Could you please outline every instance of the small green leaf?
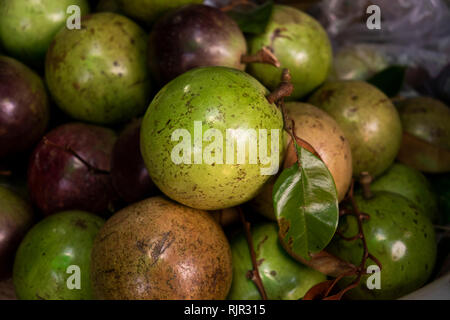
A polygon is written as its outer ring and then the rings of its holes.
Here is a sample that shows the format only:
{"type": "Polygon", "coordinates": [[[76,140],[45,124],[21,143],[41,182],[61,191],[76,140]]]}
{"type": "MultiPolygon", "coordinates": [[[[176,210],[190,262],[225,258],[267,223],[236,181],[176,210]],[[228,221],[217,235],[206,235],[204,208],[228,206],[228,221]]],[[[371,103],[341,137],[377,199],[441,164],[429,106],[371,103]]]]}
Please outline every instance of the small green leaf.
{"type": "Polygon", "coordinates": [[[297,162],[291,167],[284,170],[277,180],[274,186],[273,196],[275,213],[278,221],[280,241],[289,254],[309,260],[311,253],[319,252],[325,248],[331,240],[336,231],[339,217],[338,201],[336,187],[332,176],[324,163],[309,151],[296,145],[301,168],[297,162]]]}
{"type": "Polygon", "coordinates": [[[250,7],[248,10],[242,11],[233,10],[228,13],[237,23],[242,31],[245,33],[259,34],[264,32],[271,16],[274,4],[273,1],[267,1],[261,5],[254,7],[250,7]]]}
{"type": "Polygon", "coordinates": [[[402,66],[391,66],[381,71],[370,78],[368,82],[375,86],[382,91],[389,97],[394,97],[399,93],[402,88],[405,79],[406,67],[402,66]]]}

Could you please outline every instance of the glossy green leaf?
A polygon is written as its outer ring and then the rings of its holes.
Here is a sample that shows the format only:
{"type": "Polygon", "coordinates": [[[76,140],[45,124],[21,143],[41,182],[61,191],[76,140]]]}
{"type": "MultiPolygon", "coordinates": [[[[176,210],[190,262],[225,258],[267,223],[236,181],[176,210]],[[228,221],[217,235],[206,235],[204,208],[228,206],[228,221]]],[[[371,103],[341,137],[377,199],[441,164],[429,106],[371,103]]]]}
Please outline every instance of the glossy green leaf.
{"type": "Polygon", "coordinates": [[[406,71],[406,67],[402,66],[392,66],[383,70],[376,74],[367,81],[382,91],[389,97],[394,97],[399,93],[403,86],[406,71]]]}
{"type": "Polygon", "coordinates": [[[325,248],[331,240],[337,228],[339,217],[338,198],[335,184],[332,176],[325,164],[309,151],[296,145],[301,167],[296,163],[291,167],[284,170],[275,183],[273,193],[274,207],[279,227],[279,236],[283,246],[291,255],[301,257],[309,261],[311,253],[319,252],[325,248]]]}
{"type": "Polygon", "coordinates": [[[245,33],[258,34],[264,32],[267,25],[271,16],[274,4],[273,1],[267,1],[262,4],[256,7],[250,7],[246,10],[233,10],[228,13],[237,23],[241,29],[245,33]]]}

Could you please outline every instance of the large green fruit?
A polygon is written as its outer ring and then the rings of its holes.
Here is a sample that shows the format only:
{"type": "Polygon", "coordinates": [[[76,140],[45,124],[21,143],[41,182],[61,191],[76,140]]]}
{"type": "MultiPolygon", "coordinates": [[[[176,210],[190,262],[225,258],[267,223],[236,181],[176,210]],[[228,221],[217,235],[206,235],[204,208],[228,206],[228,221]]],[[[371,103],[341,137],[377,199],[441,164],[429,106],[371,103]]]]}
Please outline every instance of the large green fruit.
{"type": "MultiPolygon", "coordinates": [[[[292,259],[284,250],[278,240],[278,226],[274,223],[267,223],[256,226],[252,230],[252,236],[256,254],[256,258],[259,263],[258,268],[268,299],[275,300],[296,300],[301,299],[310,288],[317,284],[326,280],[326,276],[319,272],[311,269],[292,259]]],[[[235,300],[256,300],[261,298],[256,286],[247,276],[248,271],[253,269],[248,245],[244,234],[240,234],[233,239],[231,244],[233,259],[233,280],[228,299],[235,300]]]]}
{"type": "Polygon", "coordinates": [[[42,0],[38,1],[22,0],[2,0],[0,4],[0,41],[8,53],[22,61],[37,65],[43,63],[47,49],[56,34],[66,23],[71,14],[67,14],[68,6],[75,5],[80,8],[80,14],[85,16],[89,11],[88,0],[42,0]]]}
{"type": "Polygon", "coordinates": [[[450,168],[450,109],[444,104],[438,100],[427,97],[416,97],[400,101],[396,104],[401,118],[405,134],[398,158],[402,162],[421,171],[432,173],[449,172],[450,168]]]}
{"type": "Polygon", "coordinates": [[[66,211],[46,218],[32,228],[24,238],[17,252],[14,264],[13,279],[18,299],[34,300],[38,299],[53,300],[92,299],[90,276],[90,256],[95,237],[105,221],[97,216],[81,211],[66,211]],[[69,290],[69,286],[77,283],[68,277],[77,276],[69,266],[79,267],[80,283],[80,289],[74,288],[69,290]]]}
{"type": "Polygon", "coordinates": [[[146,34],[139,26],[129,19],[114,13],[98,13],[82,18],[80,30],[69,30],[65,28],[58,33],[51,45],[47,54],[46,65],[46,79],[50,90],[59,107],[75,119],[102,124],[109,124],[126,121],[144,112],[150,98],[150,82],[146,64],[146,34]]]}
{"type": "Polygon", "coordinates": [[[117,0],[119,5],[120,10],[132,18],[138,20],[147,24],[151,24],[153,22],[159,17],[171,9],[179,7],[183,5],[197,3],[199,4],[203,2],[203,0],[117,0]]]}
{"type": "Polygon", "coordinates": [[[283,152],[283,122],[280,110],[266,99],[267,89],[251,76],[239,70],[223,67],[205,67],[192,70],[176,78],[162,89],[152,102],[142,122],[141,135],[141,151],[152,181],[169,197],[181,203],[198,209],[213,210],[236,206],[253,198],[270,176],[277,173],[283,152]],[[269,159],[264,159],[266,150],[269,159]],[[248,148],[249,143],[253,148],[248,148]]]}
{"type": "Polygon", "coordinates": [[[161,197],[154,197],[134,204],[121,210],[108,220],[96,238],[92,254],[91,276],[95,297],[101,299],[162,300],[193,299],[225,299],[231,285],[232,277],[232,265],[231,250],[226,237],[219,225],[208,212],[185,207],[161,197]]]}
{"type": "Polygon", "coordinates": [[[438,213],[436,196],[434,194],[428,181],[424,175],[418,171],[402,164],[396,163],[389,168],[386,172],[372,183],[371,188],[372,191],[386,191],[399,194],[410,200],[428,216],[432,221],[436,222],[438,213]]]}
{"type": "Polygon", "coordinates": [[[402,137],[402,128],[399,116],[395,108],[386,95],[370,84],[360,81],[337,81],[327,83],[312,96],[309,102],[330,114],[337,122],[350,143],[353,160],[353,174],[356,178],[363,172],[367,172],[374,177],[378,176],[392,164],[399,150],[402,137]]]}
{"type": "MultiPolygon", "coordinates": [[[[419,288],[425,284],[433,270],[436,258],[436,243],[434,229],[429,219],[407,199],[399,195],[388,192],[375,192],[372,199],[366,200],[359,196],[354,197],[360,210],[370,215],[370,219],[363,222],[363,228],[369,252],[375,256],[383,264],[380,273],[380,289],[369,289],[367,285],[368,276],[363,276],[359,286],[349,291],[347,297],[354,299],[396,299],[419,288]]],[[[327,250],[341,258],[356,265],[360,265],[363,252],[361,240],[347,241],[336,235],[327,250]]],[[[356,219],[352,216],[347,216],[341,220],[339,229],[345,237],[354,237],[358,231],[356,219]]],[[[340,283],[341,287],[348,285],[352,278],[346,278],[340,283]]],[[[369,258],[365,267],[376,264],[369,258]]]]}
{"type": "Polygon", "coordinates": [[[22,239],[32,224],[33,220],[33,212],[30,205],[29,205],[20,197],[8,189],[0,186],[0,280],[2,280],[11,274],[15,253],[22,239]]]}
{"type": "Polygon", "coordinates": [[[270,89],[276,88],[279,83],[283,68],[288,68],[291,74],[294,87],[294,92],[288,99],[295,100],[303,97],[324,82],[328,76],[331,67],[332,59],[332,51],[329,39],[325,31],[317,21],[305,13],[294,8],[280,5],[275,5],[272,15],[265,31],[249,40],[249,49],[251,54],[254,54],[265,46],[269,46],[281,64],[281,68],[277,68],[271,65],[258,63],[251,64],[248,69],[250,74],[254,75],[258,79],[266,86],[270,89]]]}

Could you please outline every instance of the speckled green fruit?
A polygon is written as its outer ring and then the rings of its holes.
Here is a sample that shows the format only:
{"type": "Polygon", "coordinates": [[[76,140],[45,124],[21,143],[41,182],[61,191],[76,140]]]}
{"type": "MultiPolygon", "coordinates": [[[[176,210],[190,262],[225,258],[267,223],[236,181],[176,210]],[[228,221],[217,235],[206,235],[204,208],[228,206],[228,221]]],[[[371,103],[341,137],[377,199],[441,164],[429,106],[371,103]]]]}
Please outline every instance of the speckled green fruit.
{"type": "Polygon", "coordinates": [[[95,215],[81,211],[66,211],[46,218],[32,228],[24,238],[17,252],[14,264],[13,279],[18,299],[35,300],[67,300],[92,299],[92,292],[90,278],[90,256],[95,237],[104,223],[103,219],[95,215]],[[71,276],[77,276],[68,266],[79,266],[81,288],[70,290],[67,284],[77,284],[71,276]]]}
{"type": "MultiPolygon", "coordinates": [[[[431,274],[436,260],[436,246],[434,229],[429,219],[409,200],[399,195],[388,192],[375,192],[373,199],[365,200],[359,196],[355,197],[358,206],[361,211],[370,215],[370,219],[363,222],[363,228],[369,251],[382,263],[382,269],[380,273],[381,288],[370,290],[367,286],[368,276],[364,276],[359,286],[349,291],[347,297],[353,299],[396,299],[417,289],[424,285],[431,274]]],[[[363,253],[361,240],[346,241],[336,235],[327,250],[341,258],[359,266],[363,253]]],[[[349,237],[356,235],[358,229],[356,220],[352,215],[341,220],[339,228],[343,235],[349,237]]],[[[353,279],[347,278],[339,284],[343,287],[353,279]]],[[[376,265],[370,258],[365,266],[376,265]]]]}
{"type": "MultiPolygon", "coordinates": [[[[260,275],[268,298],[272,300],[296,300],[301,299],[310,288],[317,284],[326,280],[326,276],[319,272],[309,268],[294,260],[284,251],[278,240],[278,229],[276,223],[266,223],[259,225],[252,229],[252,235],[260,275]]],[[[253,269],[248,245],[244,235],[241,234],[232,240],[231,244],[233,261],[233,280],[228,299],[235,300],[255,300],[262,299],[255,284],[246,276],[248,271],[253,269]]]]}
{"type": "Polygon", "coordinates": [[[421,171],[432,173],[450,172],[450,109],[444,104],[438,100],[427,97],[416,97],[399,101],[396,105],[398,109],[405,133],[414,138],[405,137],[398,157],[400,161],[421,171]]]}
{"type": "Polygon", "coordinates": [[[99,124],[110,124],[126,121],[144,112],[150,100],[151,86],[146,64],[146,34],[137,24],[125,17],[114,13],[99,13],[83,17],[80,30],[69,30],[65,28],[58,33],[51,45],[47,54],[46,63],[46,80],[52,95],[60,108],[71,116],[76,119],[99,124]]]}
{"type": "Polygon", "coordinates": [[[330,114],[337,122],[350,143],[353,161],[353,174],[356,178],[363,172],[367,172],[374,177],[378,176],[392,164],[399,150],[402,138],[402,128],[400,119],[396,109],[385,94],[370,84],[360,81],[336,81],[327,83],[322,87],[310,98],[309,102],[330,114]]]}
{"type": "Polygon", "coordinates": [[[371,191],[386,191],[402,195],[403,196],[413,202],[419,208],[434,222],[436,222],[438,216],[437,199],[431,188],[430,184],[424,175],[419,171],[405,165],[398,163],[396,163],[389,168],[386,172],[371,184],[371,191]]]}
{"type": "Polygon", "coordinates": [[[270,104],[265,98],[269,91],[255,79],[244,72],[226,67],[205,67],[192,70],[180,76],[169,83],[158,93],[148,109],[142,123],[141,134],[141,150],[146,166],[153,181],[167,196],[185,205],[199,209],[214,210],[235,206],[252,199],[271,176],[266,174],[276,174],[284,152],[283,129],[282,114],[275,104],[270,104]],[[244,151],[237,154],[238,146],[250,142],[256,146],[253,154],[247,146],[244,151]],[[272,165],[261,161],[266,155],[260,151],[267,147],[267,156],[273,158],[272,165]],[[253,129],[256,134],[256,142],[249,131],[232,132],[233,129],[253,129]],[[259,138],[260,130],[267,130],[267,144],[259,138]],[[187,144],[188,148],[178,148],[182,144],[187,144]],[[234,144],[233,149],[226,144],[234,144]]]}
{"type": "Polygon", "coordinates": [[[87,0],[42,0],[38,1],[22,0],[1,0],[0,5],[0,40],[7,52],[12,56],[24,62],[30,63],[34,65],[43,64],[46,52],[53,38],[62,27],[66,25],[66,21],[72,14],[67,14],[67,8],[72,5],[77,5],[80,9],[80,14],[85,16],[89,11],[89,5],[87,0]]]}
{"type": "Polygon", "coordinates": [[[367,80],[376,73],[381,71],[389,66],[386,56],[378,49],[374,46],[362,44],[352,44],[344,47],[338,51],[334,57],[333,66],[329,79],[332,80],[367,80]]]}
{"type": "Polygon", "coordinates": [[[148,24],[150,24],[169,10],[188,4],[202,3],[204,0],[117,0],[120,8],[126,15],[134,19],[142,22],[148,24]]]}
{"type": "Polygon", "coordinates": [[[248,71],[270,89],[275,89],[279,84],[283,68],[288,68],[291,74],[294,87],[294,92],[288,99],[295,100],[303,97],[324,82],[328,76],[331,67],[332,59],[332,51],[329,39],[325,31],[317,21],[305,13],[294,8],[280,5],[275,5],[273,12],[268,25],[263,33],[253,37],[249,41],[249,49],[251,54],[255,53],[263,47],[266,46],[270,47],[281,64],[281,69],[267,64],[254,63],[249,65],[248,71]]]}

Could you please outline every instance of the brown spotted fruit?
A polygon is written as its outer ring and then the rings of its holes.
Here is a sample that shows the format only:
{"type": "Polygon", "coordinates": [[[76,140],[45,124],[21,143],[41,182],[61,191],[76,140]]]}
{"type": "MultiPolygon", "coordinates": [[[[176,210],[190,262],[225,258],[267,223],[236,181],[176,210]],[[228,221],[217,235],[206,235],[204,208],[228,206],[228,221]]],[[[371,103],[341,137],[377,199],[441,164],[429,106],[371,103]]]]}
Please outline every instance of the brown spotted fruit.
{"type": "Polygon", "coordinates": [[[218,66],[196,68],[185,73],[168,83],[156,96],[149,107],[142,123],[141,132],[141,151],[151,178],[161,191],[174,200],[188,206],[204,210],[216,210],[236,206],[254,198],[271,176],[277,173],[284,154],[283,123],[281,111],[267,100],[268,90],[254,78],[240,70],[218,66]]]}
{"type": "Polygon", "coordinates": [[[327,79],[332,63],[332,48],[327,34],[319,22],[307,14],[292,7],[280,5],[275,5],[268,24],[265,30],[249,39],[249,48],[250,54],[254,54],[264,47],[268,47],[273,53],[281,64],[281,69],[269,64],[255,63],[249,65],[248,71],[270,89],[275,89],[279,83],[283,68],[288,68],[291,74],[294,90],[289,99],[294,100],[304,97],[319,86],[327,79]]]}
{"type": "Polygon", "coordinates": [[[427,97],[416,97],[402,100],[396,103],[401,119],[403,125],[404,135],[402,145],[398,157],[400,161],[423,172],[433,173],[450,172],[450,109],[444,104],[438,100],[427,97]]]}
{"type": "MultiPolygon", "coordinates": [[[[350,145],[344,134],[334,119],[322,110],[310,104],[295,102],[289,102],[285,104],[285,109],[289,118],[295,122],[295,135],[309,145],[302,145],[302,141],[297,140],[297,143],[318,154],[324,162],[332,175],[337,188],[339,201],[343,200],[351,183],[352,175],[352,158],[350,145]]],[[[252,207],[258,212],[271,219],[275,220],[272,197],[272,192],[275,179],[271,179],[265,186],[262,192],[254,199],[251,202],[252,207]]],[[[286,143],[287,149],[284,164],[284,169],[292,166],[297,159],[295,148],[290,135],[286,135],[286,143]]]]}
{"type": "Polygon", "coordinates": [[[160,197],[154,197],[132,205],[118,212],[108,220],[97,236],[92,252],[91,277],[95,297],[99,299],[147,299],[151,300],[172,299],[225,299],[231,286],[232,276],[232,262],[230,246],[220,226],[207,212],[186,207],[160,197]]]}
{"type": "Polygon", "coordinates": [[[227,14],[216,8],[204,5],[188,5],[176,10],[165,16],[156,23],[151,32],[149,46],[149,64],[153,74],[160,83],[164,84],[181,74],[196,67],[205,66],[226,66],[244,70],[245,66],[241,61],[241,56],[246,54],[247,48],[246,41],[242,32],[234,20],[230,18],[227,14]]]}
{"type": "MultiPolygon", "coordinates": [[[[435,265],[437,248],[434,229],[430,220],[424,212],[412,202],[400,195],[383,191],[375,191],[372,198],[366,199],[359,195],[354,198],[360,211],[370,215],[369,219],[363,221],[363,230],[369,252],[378,259],[383,268],[378,268],[374,260],[368,258],[365,267],[369,274],[363,276],[358,286],[346,294],[347,298],[368,300],[372,299],[397,299],[423,286],[429,278],[435,265]]],[[[342,259],[355,265],[359,265],[363,256],[363,246],[361,238],[348,241],[336,234],[327,250],[342,259]]],[[[354,216],[346,216],[341,219],[338,229],[343,237],[351,238],[358,234],[358,224],[354,216]]],[[[345,277],[340,283],[341,288],[348,286],[355,277],[345,277]]]]}
{"type": "Polygon", "coordinates": [[[100,124],[110,124],[127,121],[144,112],[150,100],[151,88],[149,73],[146,67],[146,55],[147,51],[146,34],[137,24],[125,17],[114,13],[105,12],[82,17],[80,30],[71,30],[64,28],[56,35],[47,53],[46,62],[46,80],[51,93],[58,106],[65,112],[75,119],[100,124]]]}
{"type": "Polygon", "coordinates": [[[17,60],[4,56],[0,56],[0,158],[25,151],[31,147],[41,138],[45,131],[49,120],[49,106],[47,94],[42,80],[37,74],[17,60]]]}
{"type": "Polygon", "coordinates": [[[399,115],[393,104],[385,94],[375,87],[363,81],[335,81],[326,83],[309,99],[310,103],[324,110],[335,119],[349,141],[352,153],[353,165],[353,175],[358,178],[362,172],[368,172],[371,176],[376,177],[385,171],[393,162],[397,155],[400,148],[402,137],[402,127],[399,115]]]}

